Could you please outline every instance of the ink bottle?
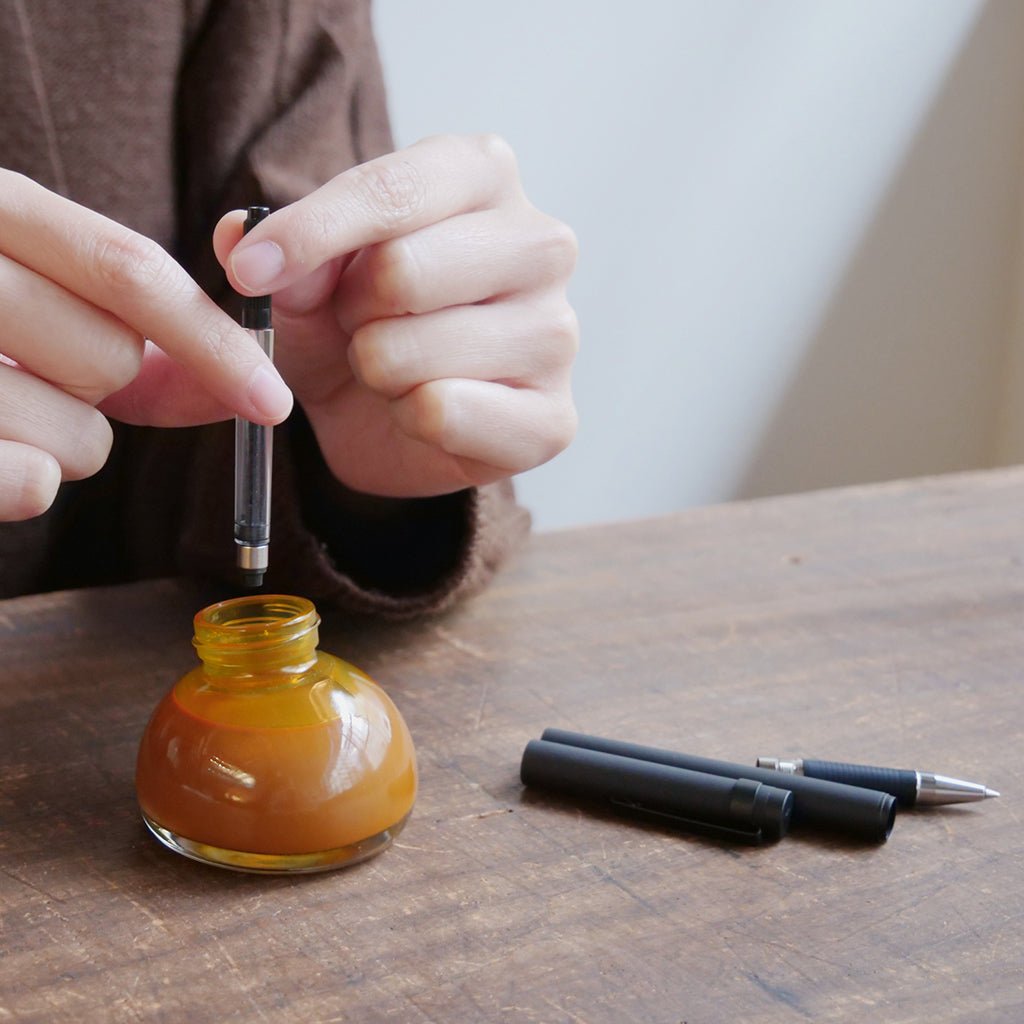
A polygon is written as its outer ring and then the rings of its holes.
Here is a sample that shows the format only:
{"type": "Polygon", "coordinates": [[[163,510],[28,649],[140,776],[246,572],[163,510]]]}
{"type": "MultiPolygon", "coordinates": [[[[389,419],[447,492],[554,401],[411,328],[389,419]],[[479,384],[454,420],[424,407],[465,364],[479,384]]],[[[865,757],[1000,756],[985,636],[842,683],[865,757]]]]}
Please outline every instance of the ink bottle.
{"type": "Polygon", "coordinates": [[[317,649],[320,619],[311,601],[292,596],[254,595],[224,601],[201,610],[194,618],[194,645],[202,663],[180,679],[157,706],[143,734],[137,759],[136,790],[144,822],[159,841],[174,851],[200,861],[239,870],[266,873],[312,872],[353,864],[385,849],[404,826],[416,798],[417,778],[414,750],[408,728],[393,702],[377,684],[353,665],[317,649]]]}

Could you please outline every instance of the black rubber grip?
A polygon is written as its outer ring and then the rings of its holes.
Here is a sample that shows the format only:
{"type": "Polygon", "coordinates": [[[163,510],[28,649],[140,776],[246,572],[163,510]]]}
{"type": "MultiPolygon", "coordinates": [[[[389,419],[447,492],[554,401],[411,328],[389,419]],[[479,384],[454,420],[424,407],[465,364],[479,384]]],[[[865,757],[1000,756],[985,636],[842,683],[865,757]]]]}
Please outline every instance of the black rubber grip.
{"type": "Polygon", "coordinates": [[[891,794],[900,806],[913,807],[916,803],[918,791],[917,773],[913,770],[897,769],[829,761],[803,759],[803,774],[807,777],[818,778],[891,794]]]}

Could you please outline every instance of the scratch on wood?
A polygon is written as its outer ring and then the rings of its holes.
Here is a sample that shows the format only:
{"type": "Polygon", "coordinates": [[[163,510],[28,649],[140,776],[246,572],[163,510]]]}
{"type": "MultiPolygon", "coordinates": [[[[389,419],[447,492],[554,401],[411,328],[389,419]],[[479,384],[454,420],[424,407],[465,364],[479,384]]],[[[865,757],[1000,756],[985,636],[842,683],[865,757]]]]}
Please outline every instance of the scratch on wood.
{"type": "Polygon", "coordinates": [[[529,1020],[534,1021],[537,1019],[534,1011],[529,1007],[511,1004],[507,1004],[500,1007],[501,1013],[515,1013],[517,1017],[525,1019],[522,1015],[528,1015],[529,1020]]]}
{"type": "Polygon", "coordinates": [[[236,962],[220,938],[214,935],[214,941],[226,961],[229,965],[233,973],[240,976],[240,972],[236,962]]]}
{"type": "MultiPolygon", "coordinates": [[[[850,970],[850,965],[826,958],[811,952],[806,949],[793,946],[781,941],[761,938],[762,945],[778,949],[794,955],[800,958],[809,959],[828,965],[844,972],[850,970]]],[[[780,957],[788,966],[807,980],[812,982],[815,980],[794,964],[786,957],[780,957]]]]}
{"type": "Polygon", "coordinates": [[[243,975],[237,964],[224,944],[218,936],[213,935],[214,941],[230,968],[232,975],[237,982],[239,991],[245,996],[260,1020],[268,1019],[257,1001],[252,995],[245,984],[243,975]]]}
{"type": "Polygon", "coordinates": [[[481,689],[474,729],[476,732],[480,729],[489,688],[489,678],[485,676],[481,682],[481,689]]]}
{"type": "Polygon", "coordinates": [[[165,933],[169,934],[169,931],[163,920],[155,914],[139,901],[125,894],[128,902],[148,918],[153,925],[165,933]]]}
{"type": "Polygon", "coordinates": [[[621,881],[609,870],[591,861],[579,854],[572,854],[573,858],[596,875],[596,876],[619,890],[629,898],[641,906],[655,917],[665,918],[664,912],[634,891],[631,887],[621,881]]]}
{"type": "Polygon", "coordinates": [[[571,1020],[580,1024],[588,1024],[585,1018],[581,1017],[570,1010],[545,996],[542,996],[543,1001],[556,1010],[564,1014],[571,1020]]]}
{"type": "Polygon", "coordinates": [[[504,807],[487,811],[468,814],[449,819],[452,821],[460,821],[470,819],[478,820],[514,812],[514,808],[508,807],[504,807]]]}
{"type": "MultiPolygon", "coordinates": [[[[880,917],[859,927],[846,930],[842,935],[844,942],[849,939],[864,932],[879,928],[890,921],[903,915],[906,911],[906,907],[898,907],[890,913],[880,917]]],[[[840,937],[838,934],[833,941],[838,941],[840,937]]]]}
{"type": "Polygon", "coordinates": [[[473,645],[462,640],[443,627],[439,626],[435,628],[436,635],[443,641],[459,651],[479,660],[491,662],[493,659],[488,653],[473,645]]]}
{"type": "Polygon", "coordinates": [[[550,690],[544,690],[527,687],[523,687],[523,692],[547,707],[550,711],[555,713],[564,718],[570,717],[567,713],[563,712],[562,708],[552,699],[550,690]]]}
{"type": "Polygon", "coordinates": [[[169,931],[163,920],[142,903],[134,898],[118,884],[115,879],[109,878],[107,881],[108,886],[115,891],[140,912],[157,928],[169,935],[169,931]]]}
{"type": "MultiPolygon", "coordinates": [[[[36,893],[49,903],[64,904],[66,901],[52,894],[24,878],[7,868],[0,866],[0,871],[6,876],[36,893]]],[[[68,923],[66,917],[55,908],[50,908],[52,913],[63,922],[68,923]]]]}

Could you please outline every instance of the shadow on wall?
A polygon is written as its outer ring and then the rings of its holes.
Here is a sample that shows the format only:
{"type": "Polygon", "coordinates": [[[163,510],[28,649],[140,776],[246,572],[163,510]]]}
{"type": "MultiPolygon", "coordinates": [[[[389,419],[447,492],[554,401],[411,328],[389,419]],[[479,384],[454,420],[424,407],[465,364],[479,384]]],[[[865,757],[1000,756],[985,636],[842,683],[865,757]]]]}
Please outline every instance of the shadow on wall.
{"type": "Polygon", "coordinates": [[[996,461],[1003,379],[1008,363],[1009,326],[1017,281],[1021,193],[1024,177],[1024,63],[1018,58],[1024,34],[1024,4],[987,4],[869,227],[794,376],[736,488],[737,498],[991,465],[996,461]]]}

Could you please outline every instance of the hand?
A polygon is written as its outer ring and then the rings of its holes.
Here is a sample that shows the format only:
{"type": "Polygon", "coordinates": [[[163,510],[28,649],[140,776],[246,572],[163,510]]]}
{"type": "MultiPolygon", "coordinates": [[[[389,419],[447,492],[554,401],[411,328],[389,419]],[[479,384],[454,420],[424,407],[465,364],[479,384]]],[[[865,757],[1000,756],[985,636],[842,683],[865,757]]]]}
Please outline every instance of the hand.
{"type": "Polygon", "coordinates": [[[214,304],[167,253],[154,242],[49,191],[21,175],[0,169],[0,353],[0,521],[26,520],[50,507],[61,479],[77,479],[96,473],[108,456],[113,434],[104,413],[138,424],[183,425],[223,418],[234,412],[266,424],[284,419],[292,406],[289,391],[253,339],[214,304]]]}
{"type": "Polygon", "coordinates": [[[344,172],[305,198],[272,214],[242,239],[243,211],[226,215],[217,226],[213,244],[233,286],[244,294],[273,294],[278,366],[308,416],[328,465],[338,479],[358,491],[397,497],[439,494],[505,477],[549,460],[570,442],[577,422],[570,391],[570,367],[578,345],[578,328],[564,291],[576,257],[576,241],[568,227],[536,210],[525,198],[510,147],[495,137],[439,136],[344,172]]]}

